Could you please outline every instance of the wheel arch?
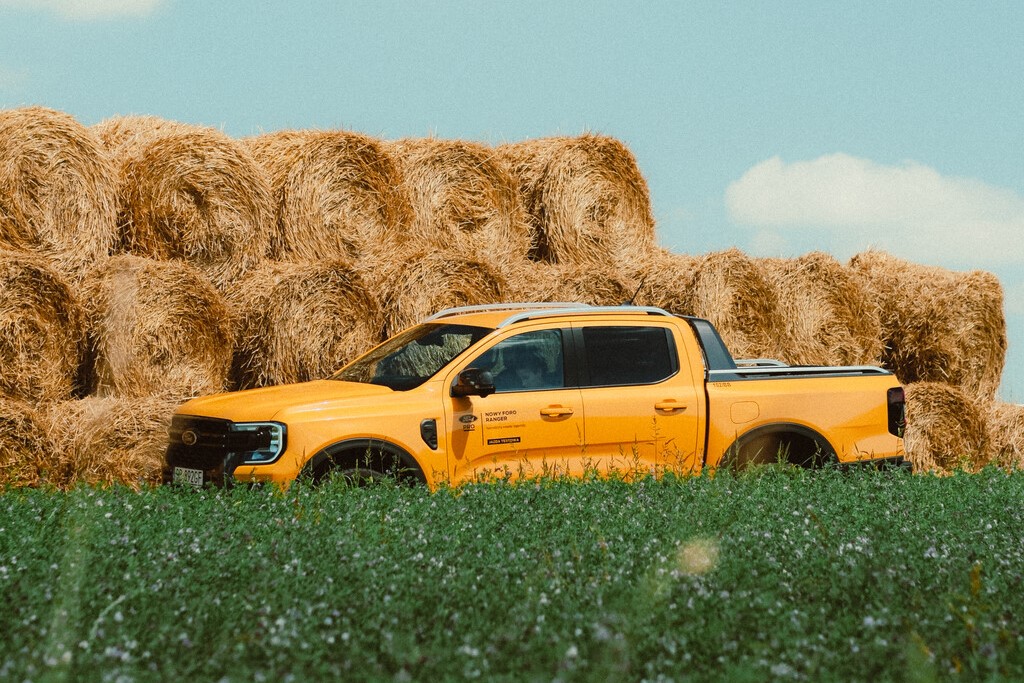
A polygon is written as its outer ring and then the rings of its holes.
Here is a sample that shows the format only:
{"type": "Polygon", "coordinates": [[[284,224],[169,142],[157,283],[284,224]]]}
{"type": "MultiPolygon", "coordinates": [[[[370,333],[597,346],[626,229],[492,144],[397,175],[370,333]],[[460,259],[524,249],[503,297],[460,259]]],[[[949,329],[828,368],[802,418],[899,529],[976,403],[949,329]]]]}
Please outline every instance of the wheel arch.
{"type": "Polygon", "coordinates": [[[343,440],[322,448],[306,461],[302,469],[301,476],[317,481],[332,470],[361,466],[374,469],[386,474],[394,475],[397,480],[426,484],[427,480],[424,471],[414,456],[403,448],[386,440],[370,438],[353,438],[343,440]]]}
{"type": "Polygon", "coordinates": [[[780,456],[785,455],[785,462],[810,469],[837,462],[837,451],[827,438],[813,428],[797,423],[780,422],[760,426],[739,435],[724,452],[721,464],[741,467],[752,464],[766,464],[780,462],[780,456]]]}

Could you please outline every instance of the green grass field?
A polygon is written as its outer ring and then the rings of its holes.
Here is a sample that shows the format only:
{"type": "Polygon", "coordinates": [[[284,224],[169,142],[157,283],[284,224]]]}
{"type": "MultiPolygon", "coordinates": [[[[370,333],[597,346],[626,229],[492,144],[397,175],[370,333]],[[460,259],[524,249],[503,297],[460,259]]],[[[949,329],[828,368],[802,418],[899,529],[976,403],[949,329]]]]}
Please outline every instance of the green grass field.
{"type": "Polygon", "coordinates": [[[743,475],[656,480],[482,484],[436,493],[387,485],[355,490],[335,483],[319,489],[217,491],[88,489],[70,491],[10,490],[0,495],[0,680],[192,680],[219,681],[396,680],[897,680],[1022,680],[1024,671],[1024,475],[993,471],[943,478],[872,472],[767,470],[743,475]]]}

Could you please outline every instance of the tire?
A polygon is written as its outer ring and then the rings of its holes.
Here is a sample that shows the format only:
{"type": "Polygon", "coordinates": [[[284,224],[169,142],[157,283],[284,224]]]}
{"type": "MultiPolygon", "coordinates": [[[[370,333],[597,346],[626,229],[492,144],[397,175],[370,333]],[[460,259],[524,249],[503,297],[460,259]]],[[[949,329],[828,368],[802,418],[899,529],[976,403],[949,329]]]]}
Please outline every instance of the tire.
{"type": "Polygon", "coordinates": [[[378,485],[388,480],[395,480],[392,476],[368,467],[363,466],[361,467],[353,467],[341,469],[335,469],[327,473],[327,477],[344,478],[347,485],[364,487],[369,486],[378,485]]]}
{"type": "Polygon", "coordinates": [[[760,433],[742,439],[731,447],[722,461],[733,471],[741,471],[754,466],[776,466],[781,468],[798,467],[806,469],[816,469],[836,460],[832,448],[807,434],[780,431],[760,433]]]}

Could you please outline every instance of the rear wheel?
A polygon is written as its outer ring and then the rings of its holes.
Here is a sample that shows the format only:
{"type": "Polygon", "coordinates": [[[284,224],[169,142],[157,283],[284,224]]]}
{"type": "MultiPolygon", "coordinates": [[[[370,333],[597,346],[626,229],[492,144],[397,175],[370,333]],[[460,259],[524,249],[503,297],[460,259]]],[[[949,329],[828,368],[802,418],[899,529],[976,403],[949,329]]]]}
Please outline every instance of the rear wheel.
{"type": "Polygon", "coordinates": [[[766,466],[770,465],[783,467],[792,466],[810,469],[821,467],[830,462],[835,462],[835,453],[828,444],[809,434],[785,431],[755,433],[742,437],[728,450],[723,458],[723,464],[735,471],[741,471],[754,466],[766,466]]]}

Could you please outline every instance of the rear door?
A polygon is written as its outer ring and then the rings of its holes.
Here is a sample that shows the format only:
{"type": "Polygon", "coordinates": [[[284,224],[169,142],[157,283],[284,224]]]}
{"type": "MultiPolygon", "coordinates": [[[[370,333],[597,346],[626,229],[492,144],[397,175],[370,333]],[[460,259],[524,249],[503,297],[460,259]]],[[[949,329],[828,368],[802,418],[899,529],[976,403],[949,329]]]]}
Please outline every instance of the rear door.
{"type": "Polygon", "coordinates": [[[691,363],[680,355],[679,331],[670,323],[596,322],[573,324],[574,351],[579,359],[581,393],[586,419],[585,447],[588,456],[602,463],[602,468],[632,475],[670,470],[688,473],[702,466],[702,456],[697,450],[701,413],[699,402],[701,395],[691,373],[691,363]]]}

